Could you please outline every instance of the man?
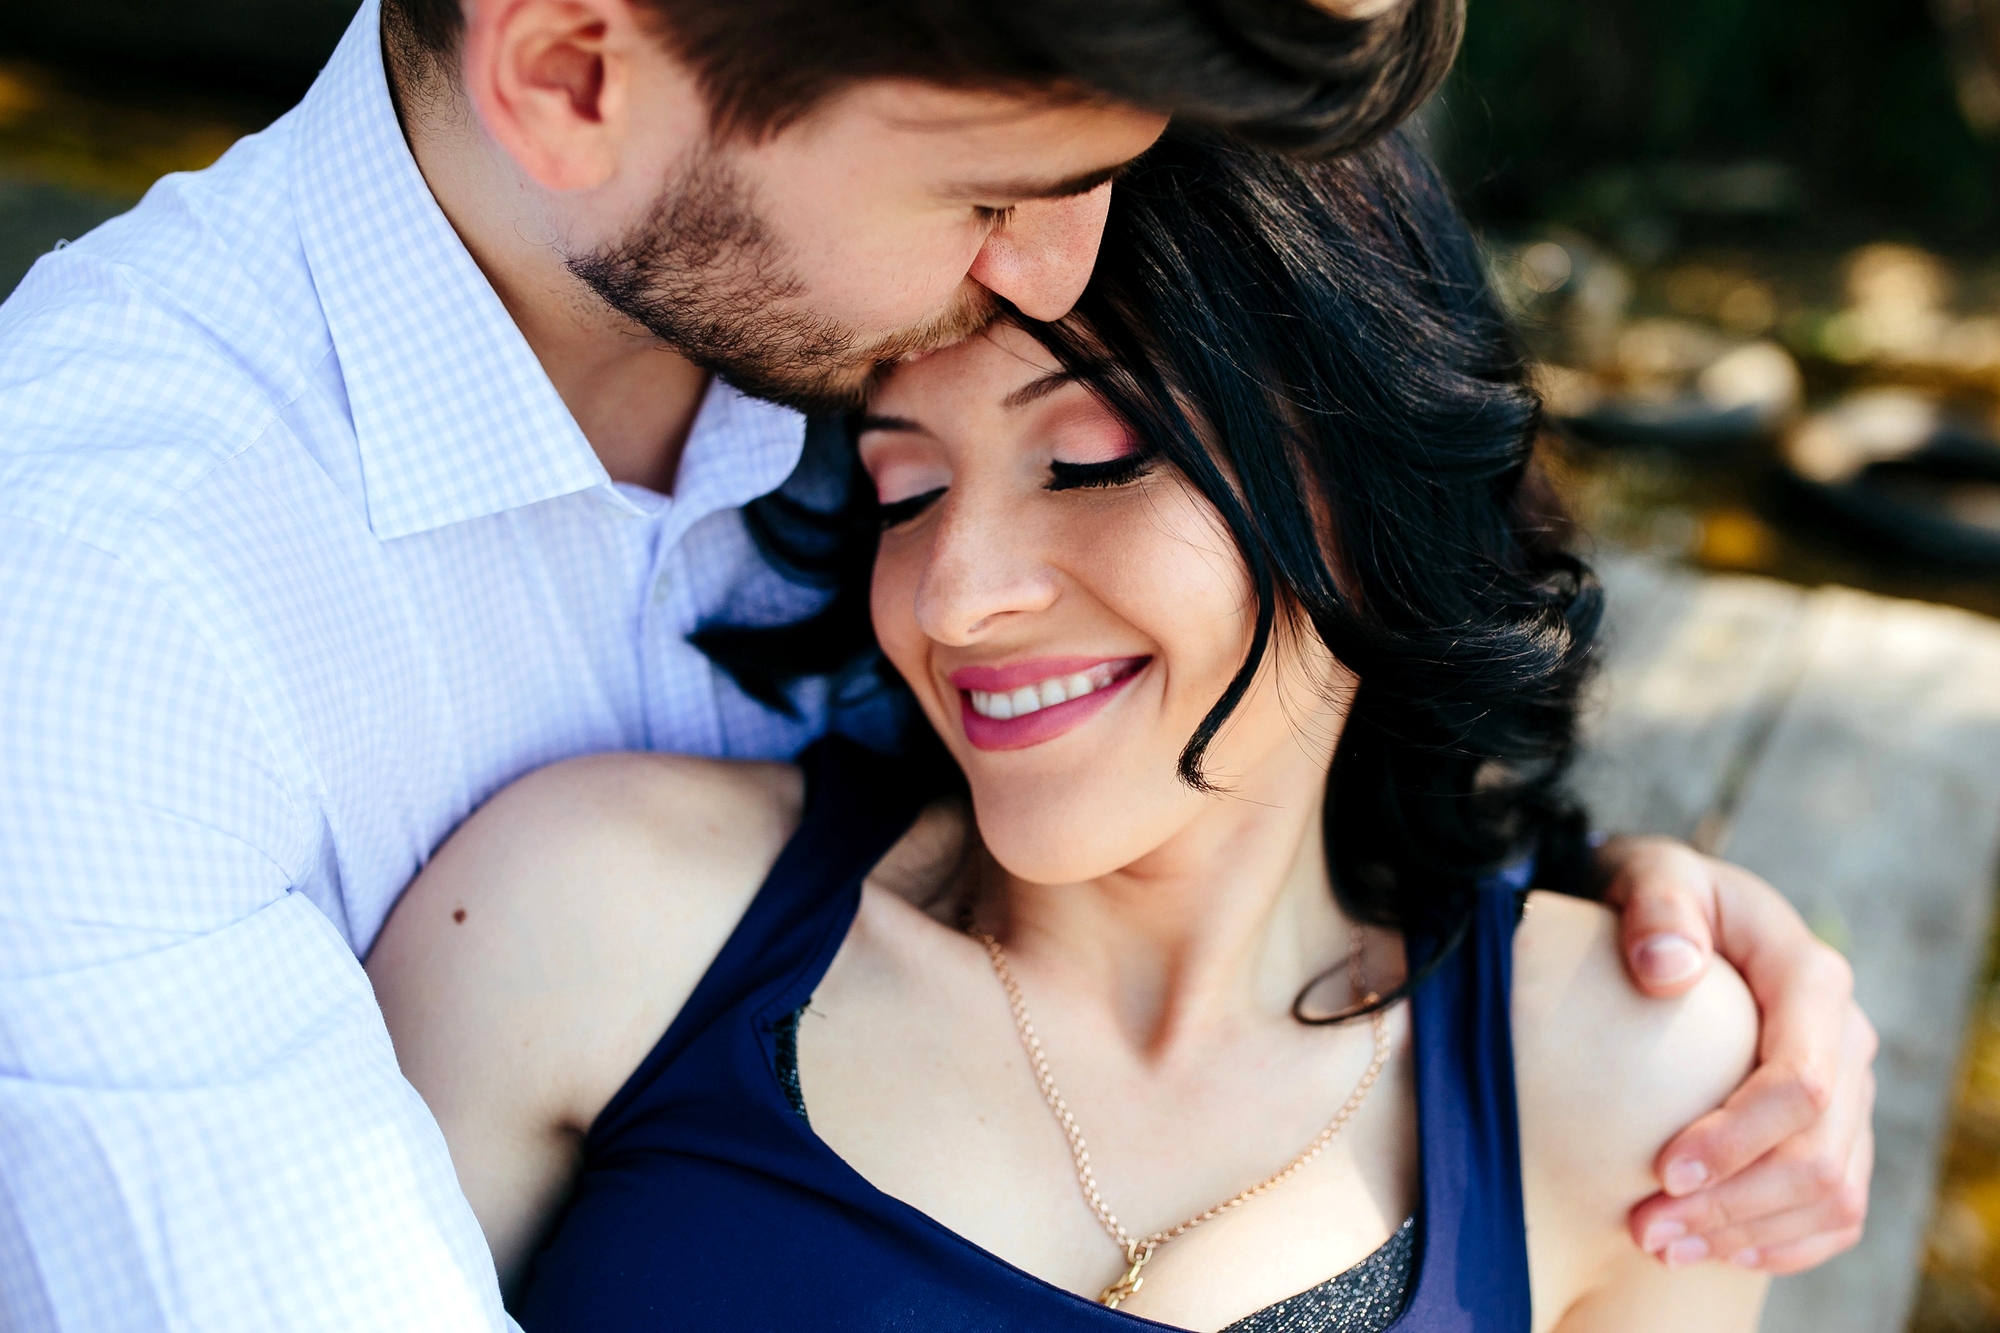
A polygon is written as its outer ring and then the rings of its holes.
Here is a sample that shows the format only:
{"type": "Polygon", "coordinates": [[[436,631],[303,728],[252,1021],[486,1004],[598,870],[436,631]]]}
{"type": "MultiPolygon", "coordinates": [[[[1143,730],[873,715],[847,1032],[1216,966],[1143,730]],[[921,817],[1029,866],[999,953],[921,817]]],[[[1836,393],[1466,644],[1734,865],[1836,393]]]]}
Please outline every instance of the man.
{"type": "MultiPolygon", "coordinates": [[[[1357,23],[1308,4],[834,3],[788,0],[399,0],[380,15],[369,0],[306,102],[203,174],[165,181],[138,210],[41,263],[0,312],[0,1053],[0,1325],[12,1330],[503,1329],[493,1270],[434,1123],[401,1076],[357,958],[425,856],[484,797],[531,767],[613,747],[781,757],[842,718],[826,682],[800,691],[797,718],[758,706],[712,669],[685,637],[706,621],[795,618],[801,593],[762,565],[738,509],[795,471],[810,410],[846,405],[876,363],[964,336],[1003,299],[1036,318],[1061,315],[1086,283],[1113,176],[1178,115],[1300,151],[1334,151],[1378,133],[1417,106],[1448,65],[1459,22],[1452,0],[1409,0],[1357,23]]],[[[1733,1101],[1662,1154],[1663,1194],[1635,1213],[1634,1236],[1675,1263],[1717,1254],[1790,1272],[1853,1243],[1868,1180],[1871,1035],[1848,1001],[1847,973],[1764,885],[1676,846],[1614,846],[1604,860],[1638,976],[1662,993],[1690,985],[1713,939],[1747,974],[1766,1008],[1765,1064],[1733,1101]]]]}

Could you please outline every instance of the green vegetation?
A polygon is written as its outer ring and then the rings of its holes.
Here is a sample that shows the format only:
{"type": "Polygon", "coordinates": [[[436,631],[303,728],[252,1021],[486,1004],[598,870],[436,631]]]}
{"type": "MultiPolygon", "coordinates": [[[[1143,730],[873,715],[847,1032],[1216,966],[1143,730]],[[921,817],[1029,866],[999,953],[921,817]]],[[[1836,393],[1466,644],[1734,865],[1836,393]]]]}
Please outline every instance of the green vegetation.
{"type": "Polygon", "coordinates": [[[1471,0],[1465,53],[1446,97],[1441,143],[1481,217],[1501,226],[1561,222],[1612,240],[1624,232],[1667,224],[1688,240],[1716,234],[1766,241],[1802,231],[1833,242],[1887,230],[1915,233],[1947,246],[1976,240],[2000,218],[2000,143],[1976,135],[1961,107],[1946,42],[1929,5],[1899,0],[1471,0]]]}

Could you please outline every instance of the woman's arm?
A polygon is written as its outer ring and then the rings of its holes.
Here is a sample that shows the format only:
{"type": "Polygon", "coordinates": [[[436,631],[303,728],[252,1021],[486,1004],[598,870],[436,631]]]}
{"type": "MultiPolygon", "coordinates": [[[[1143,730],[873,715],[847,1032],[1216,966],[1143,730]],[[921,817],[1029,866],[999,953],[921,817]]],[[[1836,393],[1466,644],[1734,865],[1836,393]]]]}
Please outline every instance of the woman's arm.
{"type": "Polygon", "coordinates": [[[565,1200],[589,1125],[671,1022],[732,931],[798,821],[802,784],[794,768],[648,755],[602,755],[559,764],[531,775],[498,794],[448,840],[400,900],[366,963],[405,1075],[430,1106],[508,1290],[565,1200]]]}
{"type": "Polygon", "coordinates": [[[1651,1170],[1659,1149],[1682,1126],[1722,1102],[1752,1068],[1757,1051],[1758,1017],[1749,993],[1734,970],[1717,965],[1687,995],[1655,1000],[1637,995],[1624,977],[1615,916],[1597,905],[1538,892],[1516,936],[1513,1017],[1535,1329],[1571,1333],[1754,1329],[1767,1280],[1755,1273],[1716,1264],[1666,1270],[1634,1246],[1627,1231],[1626,1212],[1655,1189],[1651,1170]]]}

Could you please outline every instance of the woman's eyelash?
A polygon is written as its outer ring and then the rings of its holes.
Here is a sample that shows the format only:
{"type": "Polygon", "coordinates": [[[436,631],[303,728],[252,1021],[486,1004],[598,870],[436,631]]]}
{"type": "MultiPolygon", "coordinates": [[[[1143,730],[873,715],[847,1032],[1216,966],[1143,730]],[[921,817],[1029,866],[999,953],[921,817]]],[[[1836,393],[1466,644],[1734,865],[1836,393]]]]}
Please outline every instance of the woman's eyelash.
{"type": "MultiPolygon", "coordinates": [[[[1106,462],[1084,463],[1050,462],[1051,477],[1044,489],[1051,491],[1122,486],[1138,480],[1152,470],[1152,460],[1143,452],[1136,452],[1106,462]]],[[[879,526],[885,531],[915,519],[946,493],[947,488],[940,487],[904,499],[878,505],[879,526]]]]}
{"type": "Polygon", "coordinates": [[[1105,488],[1126,485],[1148,474],[1152,468],[1152,461],[1146,453],[1137,451],[1116,459],[1093,463],[1071,463],[1056,461],[1050,463],[1051,478],[1046,487],[1050,492],[1084,488],[1105,488]]]}
{"type": "Polygon", "coordinates": [[[898,526],[915,518],[945,494],[946,488],[940,487],[899,501],[880,504],[878,508],[880,527],[884,530],[898,526]]]}

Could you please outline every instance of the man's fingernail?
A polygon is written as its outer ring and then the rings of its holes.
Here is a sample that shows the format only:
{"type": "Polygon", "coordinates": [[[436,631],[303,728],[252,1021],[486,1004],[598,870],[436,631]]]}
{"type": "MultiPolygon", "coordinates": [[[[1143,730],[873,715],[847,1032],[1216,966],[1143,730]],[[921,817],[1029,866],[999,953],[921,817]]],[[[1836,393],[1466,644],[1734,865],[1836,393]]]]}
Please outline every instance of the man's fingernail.
{"type": "Polygon", "coordinates": [[[1699,1236],[1677,1240],[1668,1247],[1665,1253],[1665,1260],[1669,1267],[1676,1268],[1701,1262],[1709,1256],[1710,1248],[1708,1242],[1699,1236]]]}
{"type": "Polygon", "coordinates": [[[1705,1164],[1696,1159],[1679,1159],[1669,1164],[1664,1173],[1665,1190],[1670,1195],[1678,1197],[1692,1193],[1702,1188],[1709,1182],[1710,1174],[1705,1164]]]}
{"type": "Polygon", "coordinates": [[[1646,982],[1657,985],[1672,985],[1688,979],[1700,971],[1703,961],[1701,951],[1687,938],[1673,934],[1661,934],[1649,937],[1636,946],[1634,953],[1635,969],[1646,982]]]}
{"type": "Polygon", "coordinates": [[[1648,1253],[1658,1253],[1687,1234],[1687,1228],[1683,1223],[1671,1220],[1657,1220],[1647,1226],[1642,1241],[1642,1248],[1648,1253]]]}
{"type": "Polygon", "coordinates": [[[1754,1248],[1746,1248],[1731,1256],[1730,1262],[1737,1266],[1745,1268],[1755,1268],[1760,1264],[1761,1258],[1760,1251],[1754,1248]]]}

